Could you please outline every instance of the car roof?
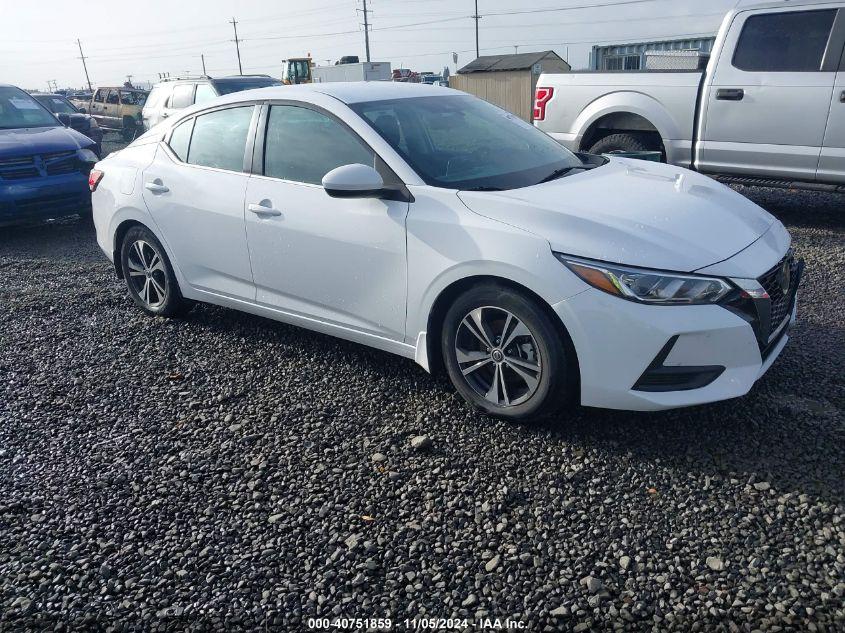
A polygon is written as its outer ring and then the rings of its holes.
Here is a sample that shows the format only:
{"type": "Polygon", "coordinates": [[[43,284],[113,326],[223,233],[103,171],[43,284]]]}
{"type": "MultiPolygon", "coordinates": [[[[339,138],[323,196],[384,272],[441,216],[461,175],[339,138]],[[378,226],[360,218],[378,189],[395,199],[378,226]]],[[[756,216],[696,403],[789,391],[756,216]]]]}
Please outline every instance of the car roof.
{"type": "Polygon", "coordinates": [[[377,101],[405,98],[429,96],[466,95],[464,92],[448,88],[420,83],[411,83],[383,81],[336,82],[303,84],[289,86],[274,86],[229,94],[221,98],[220,103],[244,101],[254,99],[292,99],[315,93],[327,95],[347,104],[362,102],[377,101]]]}

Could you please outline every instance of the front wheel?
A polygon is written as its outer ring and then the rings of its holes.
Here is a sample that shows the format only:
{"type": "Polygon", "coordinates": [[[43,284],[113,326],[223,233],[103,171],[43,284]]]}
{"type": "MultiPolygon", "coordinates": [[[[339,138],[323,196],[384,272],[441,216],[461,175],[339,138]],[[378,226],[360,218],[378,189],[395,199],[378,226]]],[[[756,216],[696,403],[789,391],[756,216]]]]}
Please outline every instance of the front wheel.
{"type": "Polygon", "coordinates": [[[182,297],[172,266],[163,248],[157,238],[146,227],[134,226],[127,233],[122,244],[120,254],[122,270],[132,301],[146,313],[154,316],[173,317],[187,312],[193,304],[182,297]]]}
{"type": "Polygon", "coordinates": [[[495,284],[482,284],[460,295],[445,315],[442,336],[442,353],[449,376],[459,393],[473,406],[492,415],[513,419],[526,419],[542,417],[552,414],[574,399],[578,373],[574,353],[560,323],[555,323],[531,297],[507,287],[495,284]]]}

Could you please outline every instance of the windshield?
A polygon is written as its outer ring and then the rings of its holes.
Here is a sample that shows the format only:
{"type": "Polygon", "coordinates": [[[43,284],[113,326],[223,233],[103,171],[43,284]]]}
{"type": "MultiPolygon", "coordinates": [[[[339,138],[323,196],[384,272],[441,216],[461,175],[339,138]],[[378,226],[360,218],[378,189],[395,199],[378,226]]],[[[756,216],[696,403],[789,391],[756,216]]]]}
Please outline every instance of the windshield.
{"type": "Polygon", "coordinates": [[[65,98],[53,95],[38,95],[33,97],[53,113],[66,113],[71,114],[79,112],[65,98]]]}
{"type": "Polygon", "coordinates": [[[218,92],[221,96],[226,94],[253,89],[283,85],[282,83],[275,79],[269,78],[236,79],[226,80],[215,80],[213,82],[218,92]]]}
{"type": "Polygon", "coordinates": [[[501,190],[518,188],[537,184],[566,169],[582,167],[583,163],[572,153],[525,121],[480,99],[468,95],[419,97],[350,104],[408,163],[427,184],[443,188],[501,190]]]}
{"type": "Polygon", "coordinates": [[[0,129],[11,129],[37,127],[51,127],[60,125],[54,116],[29,95],[18,88],[10,87],[0,87],[0,129]]]}

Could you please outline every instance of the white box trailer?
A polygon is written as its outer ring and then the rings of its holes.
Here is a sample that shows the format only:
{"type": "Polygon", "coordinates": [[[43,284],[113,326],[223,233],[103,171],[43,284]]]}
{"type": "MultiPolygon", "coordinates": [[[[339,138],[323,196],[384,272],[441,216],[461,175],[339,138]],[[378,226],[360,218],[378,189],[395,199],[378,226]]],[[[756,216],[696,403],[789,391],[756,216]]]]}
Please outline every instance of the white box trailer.
{"type": "Polygon", "coordinates": [[[391,62],[363,62],[354,64],[343,64],[328,66],[320,66],[312,68],[312,79],[314,83],[331,82],[380,81],[391,81],[391,62]]]}

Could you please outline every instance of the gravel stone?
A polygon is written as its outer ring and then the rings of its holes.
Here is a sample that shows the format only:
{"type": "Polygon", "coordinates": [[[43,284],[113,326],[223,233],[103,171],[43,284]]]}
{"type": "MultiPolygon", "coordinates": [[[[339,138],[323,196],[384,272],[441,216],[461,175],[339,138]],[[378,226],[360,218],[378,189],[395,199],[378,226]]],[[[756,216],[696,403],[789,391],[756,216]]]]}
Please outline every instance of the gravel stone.
{"type": "Polygon", "coordinates": [[[716,571],[720,571],[724,569],[724,562],[718,557],[713,556],[706,558],[706,564],[711,570],[716,571]]]}
{"type": "Polygon", "coordinates": [[[97,246],[90,223],[71,219],[30,226],[0,228],[0,631],[304,631],[309,617],[511,617],[531,631],[838,631],[845,620],[845,353],[845,245],[844,197],[812,192],[741,189],[788,225],[797,255],[807,260],[796,323],[785,351],[747,396],[726,402],[655,414],[575,408],[555,420],[524,426],[490,418],[465,406],[445,378],[431,376],[407,359],[223,308],[200,305],[178,321],[145,317],[134,307],[97,246]],[[411,437],[438,438],[427,451],[414,450],[411,437]],[[593,577],[595,591],[579,582],[593,577]]]}
{"type": "Polygon", "coordinates": [[[411,438],[410,443],[411,447],[419,451],[423,451],[427,450],[432,447],[432,442],[431,438],[427,435],[419,435],[411,438]]]}
{"type": "Polygon", "coordinates": [[[485,564],[485,568],[488,573],[493,571],[499,566],[500,562],[500,557],[497,555],[492,558],[485,564]]]}

